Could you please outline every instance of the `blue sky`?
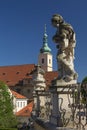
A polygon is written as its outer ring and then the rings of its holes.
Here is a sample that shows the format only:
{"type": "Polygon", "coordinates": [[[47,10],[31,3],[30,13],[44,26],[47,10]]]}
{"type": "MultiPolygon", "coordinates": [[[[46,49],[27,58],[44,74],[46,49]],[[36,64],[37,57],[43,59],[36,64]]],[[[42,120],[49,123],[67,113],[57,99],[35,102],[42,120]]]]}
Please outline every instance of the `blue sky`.
{"type": "Polygon", "coordinates": [[[51,24],[51,19],[53,14],[57,13],[62,15],[66,22],[70,23],[73,27],[76,34],[76,42],[77,40],[75,51],[75,62],[74,60],[75,65],[75,69],[79,76],[77,81],[81,81],[86,75],[87,77],[87,57],[86,59],[87,53],[87,14],[86,16],[87,8],[87,1],[85,0],[84,1],[80,0],[0,0],[0,66],[16,65],[25,64],[30,64],[34,63],[37,64],[38,60],[38,56],[40,48],[42,47],[43,41],[44,25],[46,24],[47,25],[48,43],[51,49],[52,49],[52,53],[54,58],[53,62],[53,66],[54,70],[57,70],[57,66],[56,57],[57,52],[56,45],[53,43],[52,38],[56,31],[57,30],[53,28],[51,24]]]}

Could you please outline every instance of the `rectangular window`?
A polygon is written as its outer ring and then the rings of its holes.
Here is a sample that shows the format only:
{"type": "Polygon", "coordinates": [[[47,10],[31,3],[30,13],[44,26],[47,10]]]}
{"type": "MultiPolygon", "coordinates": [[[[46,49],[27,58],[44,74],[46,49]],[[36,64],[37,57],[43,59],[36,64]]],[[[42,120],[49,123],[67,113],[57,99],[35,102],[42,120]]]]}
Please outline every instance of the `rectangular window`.
{"type": "Polygon", "coordinates": [[[51,64],[51,59],[49,59],[49,64],[51,64]]]}
{"type": "Polygon", "coordinates": [[[17,102],[17,106],[19,107],[19,102],[17,102]]]}
{"type": "Polygon", "coordinates": [[[23,108],[25,106],[25,102],[23,102],[23,108]]]}
{"type": "Polygon", "coordinates": [[[20,102],[20,107],[22,107],[22,102],[20,102]]]}
{"type": "Polygon", "coordinates": [[[42,64],[44,64],[44,58],[42,58],[42,64]]]}

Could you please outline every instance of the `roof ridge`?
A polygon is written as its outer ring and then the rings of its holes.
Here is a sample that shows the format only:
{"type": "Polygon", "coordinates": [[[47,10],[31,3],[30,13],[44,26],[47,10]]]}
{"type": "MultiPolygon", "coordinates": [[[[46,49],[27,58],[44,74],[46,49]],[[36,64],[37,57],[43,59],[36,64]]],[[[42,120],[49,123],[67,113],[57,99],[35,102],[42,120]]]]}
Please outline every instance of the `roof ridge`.
{"type": "Polygon", "coordinates": [[[12,65],[0,66],[1,67],[9,67],[20,66],[31,65],[36,65],[33,63],[31,64],[24,64],[12,65]]]}
{"type": "Polygon", "coordinates": [[[23,99],[21,98],[26,99],[28,98],[23,95],[16,92],[17,91],[10,90],[15,97],[18,98],[19,98],[23,99]]]}

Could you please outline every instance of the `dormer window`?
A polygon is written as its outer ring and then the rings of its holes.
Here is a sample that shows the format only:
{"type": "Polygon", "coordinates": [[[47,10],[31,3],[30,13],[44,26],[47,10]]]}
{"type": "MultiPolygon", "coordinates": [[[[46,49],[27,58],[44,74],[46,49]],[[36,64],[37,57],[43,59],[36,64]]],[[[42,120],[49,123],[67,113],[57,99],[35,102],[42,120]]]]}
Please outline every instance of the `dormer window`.
{"type": "Polygon", "coordinates": [[[26,73],[26,76],[29,76],[29,73],[26,73]]]}
{"type": "Polygon", "coordinates": [[[19,70],[18,72],[15,73],[18,74],[19,74],[19,70]]]}
{"type": "Polygon", "coordinates": [[[7,80],[6,83],[7,81],[7,83],[11,81],[7,80]]]}
{"type": "Polygon", "coordinates": [[[4,76],[6,73],[3,73],[4,76]]]}

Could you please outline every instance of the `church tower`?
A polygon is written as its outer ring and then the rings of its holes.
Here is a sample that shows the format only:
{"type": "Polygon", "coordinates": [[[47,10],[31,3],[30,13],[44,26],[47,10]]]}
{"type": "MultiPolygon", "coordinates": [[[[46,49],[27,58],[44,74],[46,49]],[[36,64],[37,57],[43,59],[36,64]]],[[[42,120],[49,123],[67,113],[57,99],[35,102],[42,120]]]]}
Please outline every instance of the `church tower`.
{"type": "Polygon", "coordinates": [[[40,53],[38,59],[38,63],[41,67],[43,69],[46,71],[52,71],[52,63],[53,65],[52,61],[52,57],[51,50],[48,45],[48,36],[46,32],[46,24],[45,27],[43,38],[43,45],[41,49],[40,48],[40,53]]]}

